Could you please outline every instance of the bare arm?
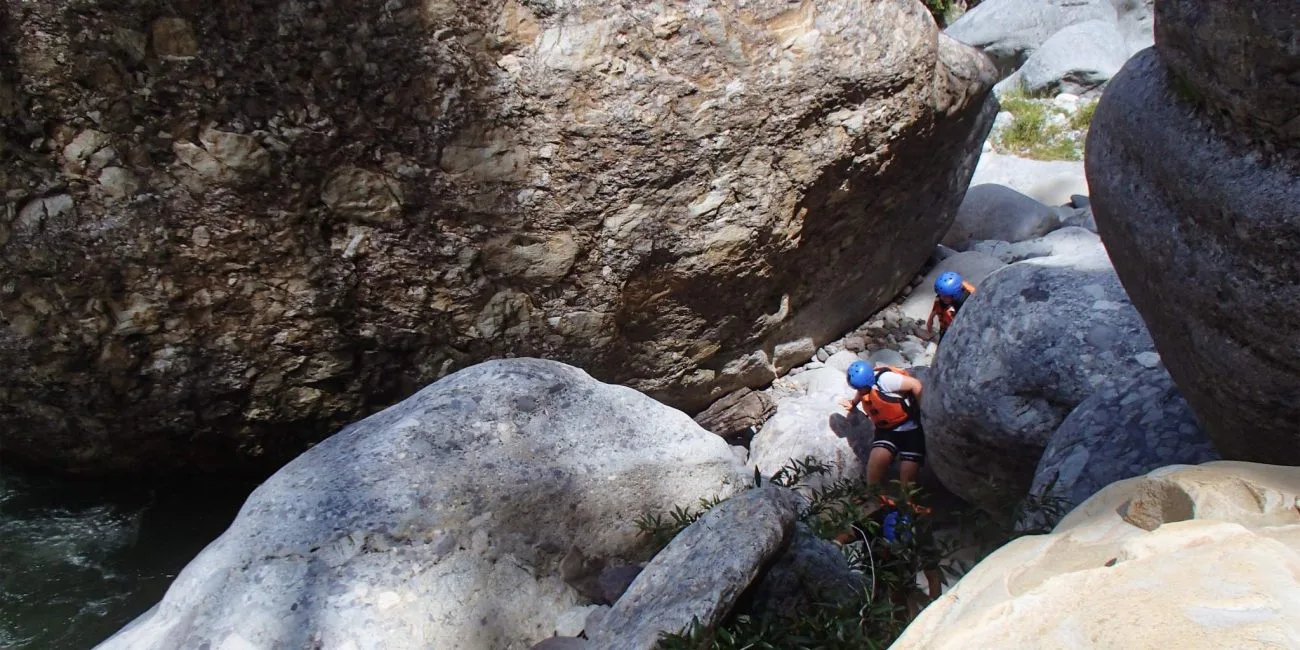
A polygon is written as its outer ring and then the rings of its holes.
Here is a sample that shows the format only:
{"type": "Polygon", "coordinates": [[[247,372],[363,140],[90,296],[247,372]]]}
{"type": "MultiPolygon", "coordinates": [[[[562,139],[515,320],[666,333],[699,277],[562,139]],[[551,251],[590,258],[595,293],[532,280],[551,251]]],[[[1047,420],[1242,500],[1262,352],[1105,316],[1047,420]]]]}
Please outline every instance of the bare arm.
{"type": "Polygon", "coordinates": [[[901,390],[910,394],[919,401],[922,398],[923,386],[920,381],[913,377],[904,376],[902,379],[901,390]]]}
{"type": "Polygon", "coordinates": [[[840,405],[851,412],[863,399],[863,391],[857,391],[851,400],[845,400],[840,402],[840,405]]]}

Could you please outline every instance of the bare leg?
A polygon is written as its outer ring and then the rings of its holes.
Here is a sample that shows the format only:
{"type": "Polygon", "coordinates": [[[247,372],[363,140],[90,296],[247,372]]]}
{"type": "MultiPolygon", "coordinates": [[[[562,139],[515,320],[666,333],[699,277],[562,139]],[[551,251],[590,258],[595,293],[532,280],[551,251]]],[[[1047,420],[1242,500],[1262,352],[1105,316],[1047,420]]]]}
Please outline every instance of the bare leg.
{"type": "Polygon", "coordinates": [[[928,583],[930,600],[936,600],[940,597],[942,590],[942,585],[940,571],[937,569],[926,569],[924,573],[928,583]]]}
{"type": "Polygon", "coordinates": [[[893,461],[894,455],[889,449],[882,447],[871,448],[867,464],[867,483],[873,485],[881,483],[884,479],[888,472],[889,468],[893,461]]]}
{"type": "Polygon", "coordinates": [[[920,471],[921,464],[915,461],[905,460],[900,461],[900,484],[905,487],[915,481],[920,471]]]}

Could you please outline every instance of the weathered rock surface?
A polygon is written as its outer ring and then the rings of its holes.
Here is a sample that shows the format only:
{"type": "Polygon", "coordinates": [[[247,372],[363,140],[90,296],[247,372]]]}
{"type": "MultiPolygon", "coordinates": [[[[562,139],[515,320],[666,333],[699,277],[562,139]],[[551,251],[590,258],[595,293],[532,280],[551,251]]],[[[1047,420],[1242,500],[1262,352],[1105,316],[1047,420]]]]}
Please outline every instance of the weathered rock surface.
{"type": "Polygon", "coordinates": [[[944,245],[961,250],[967,242],[974,240],[999,240],[1009,242],[1018,242],[1043,236],[1060,226],[1060,217],[1056,210],[1006,186],[994,184],[974,185],[968,190],[959,208],[953,224],[940,242],[944,245]]]}
{"type": "Polygon", "coordinates": [[[1044,494],[1050,485],[1071,510],[1111,483],[1141,475],[1164,466],[1182,464],[1197,464],[1220,459],[1155,353],[1147,353],[1155,359],[1138,359],[1154,366],[1137,374],[1130,379],[1102,388],[1075,408],[1051,437],[1036,470],[1031,493],[1044,494]]]}
{"type": "Polygon", "coordinates": [[[562,580],[561,565],[574,554],[601,559],[644,559],[644,542],[631,522],[637,512],[666,510],[713,495],[727,495],[750,479],[721,439],[695,425],[690,418],[625,387],[601,384],[575,368],[548,361],[520,359],[483,363],[451,375],[394,406],[342,430],[289,463],[251,494],[233,525],[179,574],[159,605],[102,645],[105,650],[222,647],[372,647],[381,639],[385,648],[523,648],[550,635],[557,617],[579,602],[577,593],[562,580]]]}
{"type": "Polygon", "coordinates": [[[929,461],[938,477],[954,494],[982,506],[992,506],[983,490],[988,481],[1019,494],[1027,493],[1044,449],[1055,431],[1074,408],[1112,381],[1124,381],[1144,368],[1138,357],[1154,350],[1143,323],[1122,289],[1098,236],[1073,228],[1079,239],[1090,239],[1090,245],[1073,248],[1063,246],[1053,255],[1025,260],[1002,269],[983,280],[940,346],[922,403],[929,461]]]}
{"type": "Polygon", "coordinates": [[[857,478],[863,475],[873,428],[868,419],[857,410],[849,414],[839,403],[852,397],[855,391],[848,385],[844,372],[830,368],[820,368],[799,375],[796,380],[806,394],[792,396],[778,402],[776,412],[762,427],[750,443],[750,464],[758,467],[764,476],[770,476],[792,461],[811,456],[838,468],[829,474],[811,478],[808,484],[816,486],[842,478],[857,478]]]}
{"type": "Polygon", "coordinates": [[[959,41],[978,48],[993,58],[1005,77],[1020,67],[1031,54],[1053,35],[1070,25],[1092,20],[1114,20],[1115,12],[1107,0],[985,0],[967,12],[946,29],[945,33],[959,41]]]}
{"type": "MultiPolygon", "coordinates": [[[[1139,53],[1113,81],[1097,110],[1088,142],[1088,172],[1094,186],[1092,203],[1098,226],[1116,262],[1115,268],[1150,328],[1168,370],[1224,458],[1300,465],[1300,347],[1300,322],[1295,316],[1300,300],[1300,285],[1295,282],[1300,244],[1300,155],[1295,148],[1250,145],[1249,132],[1211,117],[1187,99],[1189,92],[1162,62],[1163,48],[1139,53]]],[[[1261,106],[1260,119],[1268,119],[1270,109],[1261,106]]]]}
{"type": "Polygon", "coordinates": [[[955,211],[993,114],[986,98],[995,74],[985,56],[938,33],[926,8],[911,0],[838,0],[800,5],[778,0],[719,5],[578,2],[466,2],[402,0],[138,3],[4,0],[0,5],[0,121],[5,163],[0,182],[11,217],[0,229],[0,366],[0,434],[7,458],[76,471],[101,473],[273,466],[329,432],[477,359],[513,354],[563,359],[691,410],[738,388],[771,382],[776,346],[808,336],[815,347],[852,327],[893,297],[920,268],[955,211]]]}
{"type": "Polygon", "coordinates": [[[1077,648],[1300,648],[1300,471],[1291,467],[1215,462],[1196,467],[1174,466],[1111,485],[1071,513],[1050,535],[1021,537],[987,557],[910,625],[892,647],[896,650],[925,649],[1066,647],[1077,648]]]}
{"type": "Polygon", "coordinates": [[[1300,65],[1300,43],[1294,32],[1300,25],[1300,7],[1288,0],[1248,0],[1241,2],[1223,3],[1210,0],[1172,0],[1158,3],[1156,39],[1161,59],[1184,85],[1184,91],[1207,105],[1211,113],[1227,115],[1235,128],[1245,130],[1265,141],[1294,146],[1300,142],[1300,77],[1295,74],[1300,65]]]}
{"type": "Polygon", "coordinates": [[[747,491],[716,506],[678,535],[647,567],[589,637],[595,646],[611,650],[653,650],[661,634],[682,631],[697,618],[702,625],[713,627],[726,616],[742,593],[756,578],[766,563],[780,551],[792,535],[802,501],[792,490],[778,487],[765,487],[747,491]]]}

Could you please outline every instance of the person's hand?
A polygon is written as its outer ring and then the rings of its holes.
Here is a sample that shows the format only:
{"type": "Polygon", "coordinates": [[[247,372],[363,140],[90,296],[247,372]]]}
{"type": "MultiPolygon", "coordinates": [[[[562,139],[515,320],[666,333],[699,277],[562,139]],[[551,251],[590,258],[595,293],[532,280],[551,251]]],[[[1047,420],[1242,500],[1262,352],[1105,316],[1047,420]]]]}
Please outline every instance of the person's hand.
{"type": "Polygon", "coordinates": [[[841,407],[851,411],[854,405],[852,400],[843,400],[839,403],[841,407]]]}

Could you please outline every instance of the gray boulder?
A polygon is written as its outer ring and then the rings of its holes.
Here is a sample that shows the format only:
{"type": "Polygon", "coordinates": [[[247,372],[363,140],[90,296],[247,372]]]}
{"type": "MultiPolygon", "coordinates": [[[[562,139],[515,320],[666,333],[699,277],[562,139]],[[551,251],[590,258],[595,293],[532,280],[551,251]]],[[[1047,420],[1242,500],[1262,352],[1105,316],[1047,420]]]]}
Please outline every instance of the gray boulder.
{"type": "Polygon", "coordinates": [[[1109,383],[1075,408],[1053,435],[1038,465],[1031,490],[1035,494],[1044,494],[1050,485],[1053,494],[1065,500],[1065,510],[1069,511],[1109,484],[1169,465],[1202,463],[1220,458],[1163,366],[1144,370],[1126,380],[1109,383]]]}
{"type": "Polygon", "coordinates": [[[1184,95],[1205,103],[1212,112],[1226,114],[1236,128],[1244,130],[1266,141],[1295,145],[1300,143],[1300,75],[1300,39],[1295,35],[1300,27],[1300,6],[1293,0],[1238,0],[1232,3],[1209,0],[1167,0],[1157,6],[1157,36],[1161,59],[1182,82],[1184,95]]]}
{"type": "Polygon", "coordinates": [[[1017,242],[1045,235],[1060,225],[1060,218],[1055,210],[1011,188],[996,184],[980,184],[969,188],[958,210],[953,224],[940,243],[961,250],[970,240],[997,240],[1017,242]]]}
{"type": "Polygon", "coordinates": [[[1115,9],[1105,0],[985,0],[965,13],[944,32],[959,41],[981,49],[992,58],[1005,77],[1025,63],[1026,59],[1054,34],[1070,25],[1093,20],[1115,21],[1115,9]]]}
{"type": "Polygon", "coordinates": [[[926,7],[908,0],[822,0],[799,7],[788,0],[701,3],[588,0],[131,0],[0,0],[1,197],[0,447],[5,459],[74,473],[249,472],[274,469],[323,437],[450,372],[483,360],[523,353],[562,360],[693,413],[741,387],[759,388],[773,379],[762,365],[798,364],[893,300],[922,267],[955,212],[994,115],[988,92],[997,73],[986,56],[941,34],[926,7]]]}
{"type": "Polygon", "coordinates": [[[1109,0],[1116,11],[1116,21],[1118,29],[1126,45],[1128,56],[1154,45],[1155,0],[1109,0]]]}
{"type": "Polygon", "coordinates": [[[863,588],[862,575],[852,571],[839,547],[814,535],[805,524],[796,524],[795,533],[788,547],[766,570],[752,590],[747,609],[752,614],[763,617],[792,616],[813,603],[836,603],[852,598],[856,590],[863,588]]]}
{"type": "Polygon", "coordinates": [[[903,312],[911,318],[923,321],[928,318],[935,297],[934,282],[943,272],[954,271],[962,275],[963,279],[972,283],[977,287],[992,273],[1006,266],[1005,262],[985,252],[967,251],[952,256],[940,262],[924,277],[921,283],[908,297],[902,305],[903,312]]]}
{"type": "Polygon", "coordinates": [[[1072,195],[1081,194],[1086,196],[1089,192],[1083,161],[1041,161],[994,153],[983,153],[971,181],[971,187],[981,184],[996,184],[1008,187],[1049,206],[1058,206],[1068,203],[1072,195]]]}
{"type": "Polygon", "coordinates": [[[231,526],[180,573],[158,606],[100,646],[105,649],[371,647],[381,638],[385,648],[523,648],[549,635],[558,616],[580,602],[576,591],[564,583],[558,568],[565,556],[633,561],[645,558],[645,541],[631,521],[638,512],[667,510],[708,496],[729,494],[750,480],[722,439],[698,427],[686,416],[628,388],[599,383],[579,369],[533,358],[487,362],[450,375],[398,404],[350,426],[297,457],[254,491],[231,526]]]}
{"type": "Polygon", "coordinates": [[[859,359],[856,354],[847,350],[841,350],[828,358],[825,363],[827,367],[842,373],[846,372],[851,364],[859,359]]]}
{"type": "Polygon", "coordinates": [[[1091,20],[1069,26],[1059,31],[1042,44],[1016,73],[1019,89],[1031,95],[1054,95],[1058,93],[1069,93],[1082,96],[1090,94],[1107,82],[1121,69],[1129,56],[1129,52],[1115,22],[1108,20],[1091,20]]]}
{"type": "MultiPolygon", "coordinates": [[[[1112,82],[1098,109],[1088,141],[1087,165],[1097,191],[1091,196],[1100,231],[1114,254],[1116,269],[1149,326],[1170,374],[1224,458],[1275,464],[1300,464],[1300,346],[1300,321],[1296,317],[1300,286],[1295,280],[1300,244],[1300,149],[1278,146],[1278,134],[1268,146],[1251,144],[1249,135],[1263,123],[1251,123],[1240,129],[1188,102],[1196,95],[1162,63],[1163,52],[1152,49],[1137,55],[1112,82]]],[[[1245,6],[1276,7],[1275,3],[1250,2],[1245,6]]]]}
{"type": "Polygon", "coordinates": [[[1092,245],[1012,264],[987,278],[966,305],[939,349],[921,404],[931,465],[943,484],[959,496],[987,508],[994,505],[983,488],[988,481],[1020,494],[1027,493],[1044,448],[1067,415],[1107,381],[1127,377],[1142,369],[1137,357],[1154,349],[1142,322],[1126,295],[1097,236],[1078,230],[1092,245]]]}
{"type": "Polygon", "coordinates": [[[685,630],[695,619],[710,628],[720,622],[769,561],[784,547],[792,534],[802,502],[794,491],[778,487],[765,487],[747,491],[716,506],[684,530],[655,557],[589,636],[595,646],[607,650],[652,650],[661,635],[685,630]]]}

